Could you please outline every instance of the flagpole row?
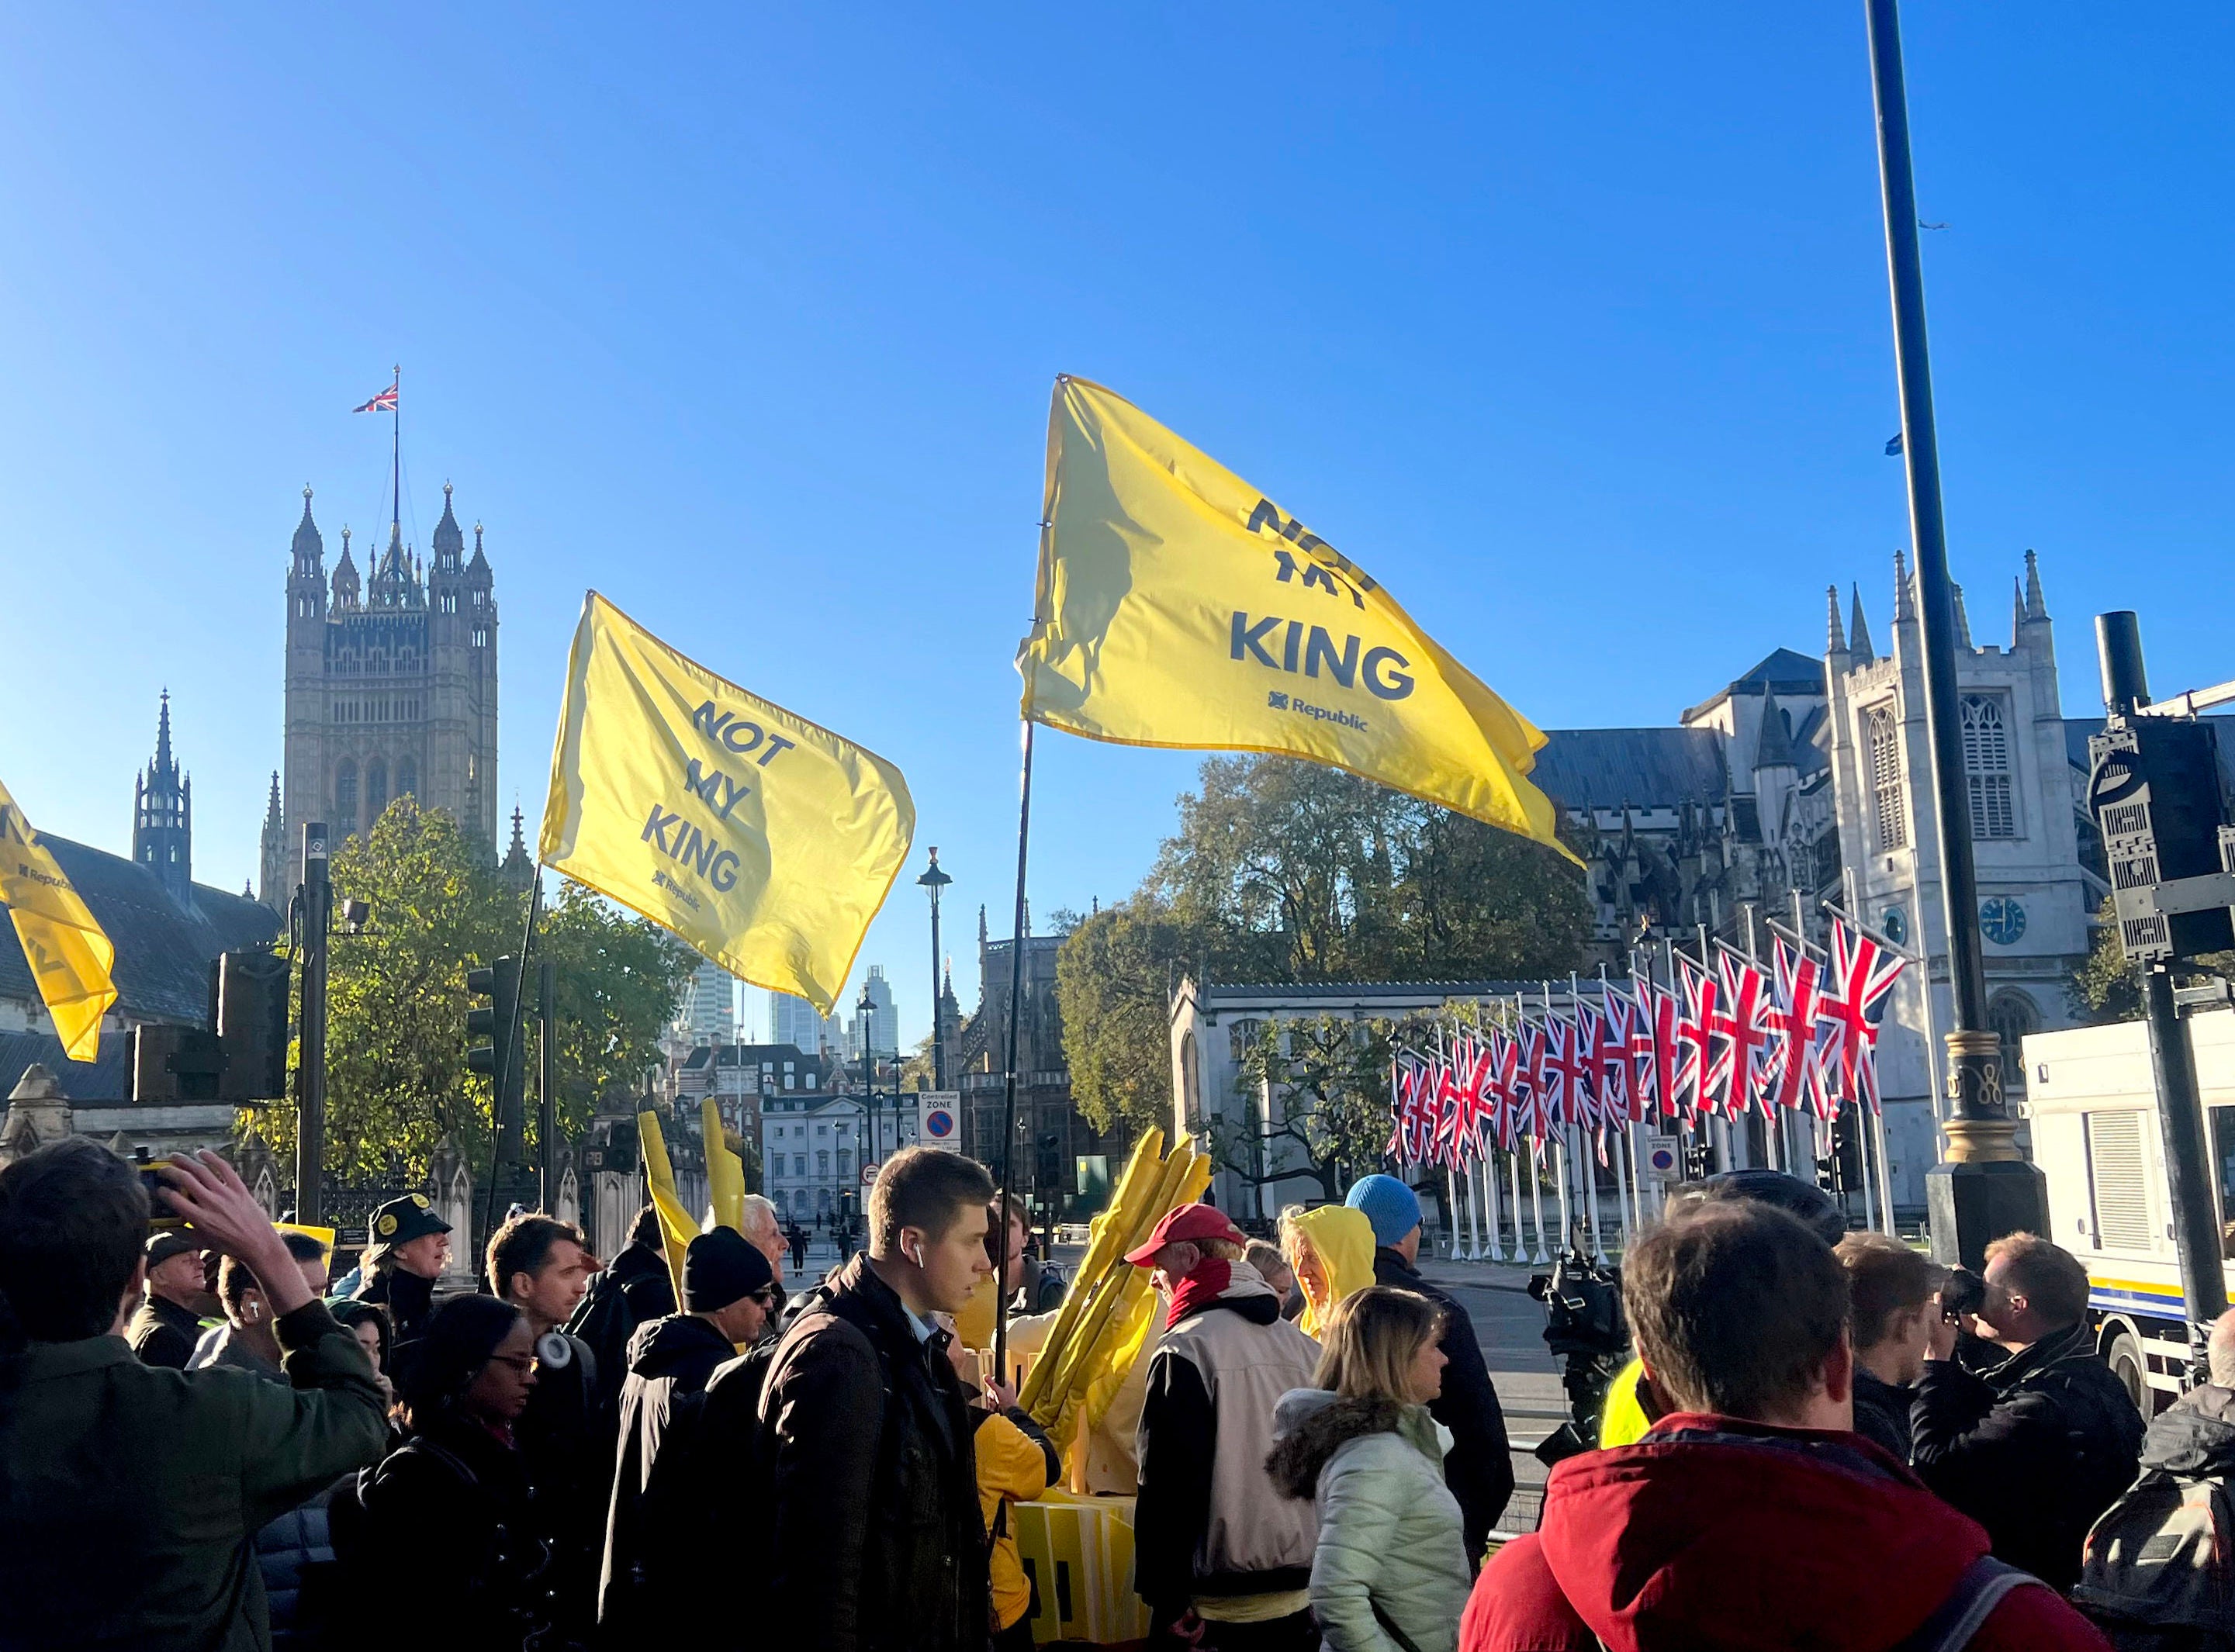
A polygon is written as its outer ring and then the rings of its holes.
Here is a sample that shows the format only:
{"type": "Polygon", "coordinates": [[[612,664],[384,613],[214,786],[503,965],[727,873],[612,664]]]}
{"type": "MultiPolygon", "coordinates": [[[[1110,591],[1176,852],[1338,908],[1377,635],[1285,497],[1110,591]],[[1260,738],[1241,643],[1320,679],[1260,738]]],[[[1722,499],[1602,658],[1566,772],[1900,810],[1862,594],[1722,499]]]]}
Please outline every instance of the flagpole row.
{"type": "MultiPolygon", "coordinates": [[[[1007,1222],[1013,1185],[1015,1147],[1019,1037],[1022,1016],[1023,968],[1026,917],[1026,889],[1034,724],[1027,716],[1022,720],[1017,876],[1013,911],[1010,991],[1007,1008],[1006,1055],[1001,1146],[1000,1200],[997,1220],[1007,1222]]],[[[998,1380],[1006,1380],[1007,1289],[997,1269],[994,1369],[998,1380]]]]}

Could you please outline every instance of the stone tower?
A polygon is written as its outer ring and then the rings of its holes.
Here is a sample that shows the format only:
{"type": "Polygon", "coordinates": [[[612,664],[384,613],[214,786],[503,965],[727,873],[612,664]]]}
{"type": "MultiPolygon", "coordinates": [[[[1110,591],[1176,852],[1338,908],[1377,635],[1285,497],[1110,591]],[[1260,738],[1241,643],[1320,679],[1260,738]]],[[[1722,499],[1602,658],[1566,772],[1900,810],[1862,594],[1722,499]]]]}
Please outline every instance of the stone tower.
{"type": "MultiPolygon", "coordinates": [[[[362,587],[345,527],[343,550],[328,584],[308,488],[293,541],[287,586],[285,753],[279,853],[266,853],[265,869],[283,887],[305,821],[324,819],[339,839],[367,832],[392,800],[410,793],[423,807],[449,812],[495,861],[497,837],[497,611],[479,525],[469,562],[447,482],[442,517],[433,533],[433,565],[424,569],[402,542],[398,524],[362,587]]],[[[285,904],[278,887],[265,892],[266,904],[285,904]]]]}
{"type": "Polygon", "coordinates": [[[279,770],[272,771],[266,813],[260,833],[259,873],[255,898],[280,916],[285,917],[292,890],[285,838],[285,826],[279,770]]]}
{"type": "Polygon", "coordinates": [[[175,904],[185,910],[192,904],[191,845],[191,780],[180,770],[173,752],[167,689],[161,695],[156,748],[151,764],[136,777],[133,859],[153,872],[175,904]]]}

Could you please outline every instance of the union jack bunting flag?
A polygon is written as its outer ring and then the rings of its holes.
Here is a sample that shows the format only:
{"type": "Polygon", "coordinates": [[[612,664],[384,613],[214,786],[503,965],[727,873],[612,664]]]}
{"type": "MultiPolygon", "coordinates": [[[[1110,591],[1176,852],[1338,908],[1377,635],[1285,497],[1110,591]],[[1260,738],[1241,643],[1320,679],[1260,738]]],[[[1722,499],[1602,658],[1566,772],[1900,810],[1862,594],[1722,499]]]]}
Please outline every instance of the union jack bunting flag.
{"type": "Polygon", "coordinates": [[[1842,921],[1834,920],[1832,938],[1832,982],[1821,1002],[1820,1017],[1829,1024],[1832,1070],[1839,1100],[1863,1100],[1875,1114],[1881,1109],[1874,1059],[1884,1003],[1906,962],[1842,921]]]}
{"type": "Polygon", "coordinates": [[[1498,1146],[1510,1151],[1515,1146],[1519,1115],[1521,1081],[1519,1068],[1521,1053],[1518,1042],[1509,1035],[1501,1032],[1490,1035],[1490,1067],[1485,1087],[1491,1110],[1490,1118],[1498,1146]]]}
{"type": "Polygon", "coordinates": [[[1540,1142],[1551,1126],[1546,1105],[1547,1067],[1546,1035],[1542,1024],[1526,1023],[1517,1036],[1519,1048],[1518,1079],[1521,1102],[1517,1111],[1521,1133],[1540,1142]]]}
{"type": "Polygon", "coordinates": [[[1735,1120],[1757,1105],[1767,1114],[1772,1075],[1766,1069],[1775,1053],[1775,1031],[1771,1020],[1772,1002],[1769,983],[1754,962],[1726,950],[1720,955],[1721,1009],[1710,1024],[1724,1042],[1720,1058],[1727,1071],[1723,1094],[1728,1115],[1735,1120]]]}
{"type": "Polygon", "coordinates": [[[1715,1111],[1721,1103],[1716,1085],[1715,1039],[1713,1028],[1718,1011],[1719,982],[1688,959],[1680,959],[1680,970],[1684,998],[1675,1028],[1675,1069],[1672,1098],[1675,1110],[1688,1117],[1715,1111]]]}
{"type": "Polygon", "coordinates": [[[1575,1022],[1557,1015],[1547,1018],[1545,1031],[1546,1124],[1557,1133],[1570,1124],[1589,1125],[1590,1102],[1588,1087],[1590,1068],[1589,1053],[1583,1047],[1583,1029],[1575,1022]]]}
{"type": "Polygon", "coordinates": [[[397,410],[398,403],[399,382],[395,382],[366,402],[351,410],[357,413],[364,413],[397,410]]]}
{"type": "Polygon", "coordinates": [[[1836,1113],[1836,1104],[1826,1080],[1820,1020],[1823,980],[1817,959],[1788,945],[1780,936],[1773,942],[1773,965],[1776,979],[1776,1007],[1772,1015],[1780,1047],[1776,1064],[1773,1100],[1775,1107],[1796,1110],[1806,1104],[1819,1118],[1828,1120],[1836,1113]]]}

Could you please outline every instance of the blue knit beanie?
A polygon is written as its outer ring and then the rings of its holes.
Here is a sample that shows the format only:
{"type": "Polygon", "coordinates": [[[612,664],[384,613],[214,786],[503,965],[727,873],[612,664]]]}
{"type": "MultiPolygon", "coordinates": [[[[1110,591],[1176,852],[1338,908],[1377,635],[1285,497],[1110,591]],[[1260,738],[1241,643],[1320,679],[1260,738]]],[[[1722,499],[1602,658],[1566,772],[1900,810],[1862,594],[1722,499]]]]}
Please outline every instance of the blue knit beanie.
{"type": "Polygon", "coordinates": [[[1416,1194],[1405,1183],[1390,1175],[1375,1173],[1359,1179],[1350,1189],[1345,1203],[1367,1216],[1378,1246],[1394,1246],[1421,1223],[1421,1207],[1416,1194]]]}

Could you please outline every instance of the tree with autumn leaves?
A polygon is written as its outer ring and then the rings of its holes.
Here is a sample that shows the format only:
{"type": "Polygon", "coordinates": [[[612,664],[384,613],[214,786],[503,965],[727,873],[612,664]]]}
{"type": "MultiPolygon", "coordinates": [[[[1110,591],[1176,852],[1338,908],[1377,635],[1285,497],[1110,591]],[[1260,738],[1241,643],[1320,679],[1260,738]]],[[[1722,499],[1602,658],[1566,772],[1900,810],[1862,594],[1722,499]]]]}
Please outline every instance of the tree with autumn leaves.
{"type": "MultiPolygon", "coordinates": [[[[420,1178],[445,1140],[475,1163],[487,1163],[491,1132],[491,1086],[465,1066],[466,971],[521,948],[527,895],[502,882],[483,846],[443,811],[422,810],[409,795],[392,803],[366,834],[349,839],[331,863],[335,897],[367,902],[371,915],[363,931],[329,942],[327,1169],[347,1179],[420,1178]]],[[[558,995],[554,1101],[561,1139],[579,1137],[600,1104],[625,1102],[660,1056],[658,1041],[697,957],[664,930],[564,880],[538,919],[537,948],[555,963],[558,995]]],[[[245,1111],[240,1125],[283,1154],[292,1153],[293,1109],[284,1105],[245,1111]]],[[[531,1082],[525,1137],[534,1152],[537,1120],[531,1082]]],[[[522,1055],[534,1063],[533,1028],[522,1034],[522,1055]]]]}

